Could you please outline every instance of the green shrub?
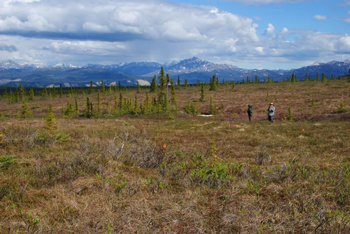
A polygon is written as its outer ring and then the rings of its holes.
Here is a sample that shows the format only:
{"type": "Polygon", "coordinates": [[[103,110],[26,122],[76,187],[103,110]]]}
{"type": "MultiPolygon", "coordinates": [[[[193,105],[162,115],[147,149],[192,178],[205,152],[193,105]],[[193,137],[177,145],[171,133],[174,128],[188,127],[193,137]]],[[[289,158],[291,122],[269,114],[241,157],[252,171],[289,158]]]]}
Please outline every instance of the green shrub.
{"type": "Polygon", "coordinates": [[[0,170],[5,170],[7,169],[13,164],[17,161],[16,157],[11,155],[12,156],[1,156],[0,159],[0,170]]]}
{"type": "Polygon", "coordinates": [[[197,107],[193,105],[188,102],[189,103],[185,106],[184,111],[188,114],[193,115],[197,115],[198,113],[198,109],[197,107]]]}

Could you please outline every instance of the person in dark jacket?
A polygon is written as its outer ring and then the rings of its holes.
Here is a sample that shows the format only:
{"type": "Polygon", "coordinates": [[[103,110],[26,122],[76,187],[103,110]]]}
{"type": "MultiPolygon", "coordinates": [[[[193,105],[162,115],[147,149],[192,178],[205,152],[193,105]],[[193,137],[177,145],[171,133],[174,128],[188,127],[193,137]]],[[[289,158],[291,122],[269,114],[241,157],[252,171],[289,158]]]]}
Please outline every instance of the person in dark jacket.
{"type": "Polygon", "coordinates": [[[269,121],[273,123],[274,121],[273,119],[275,111],[275,107],[274,107],[273,103],[270,103],[268,110],[267,108],[268,113],[268,117],[269,121]]]}
{"type": "Polygon", "coordinates": [[[249,120],[250,122],[253,114],[252,110],[252,106],[250,103],[248,106],[248,110],[247,111],[249,120]]]}

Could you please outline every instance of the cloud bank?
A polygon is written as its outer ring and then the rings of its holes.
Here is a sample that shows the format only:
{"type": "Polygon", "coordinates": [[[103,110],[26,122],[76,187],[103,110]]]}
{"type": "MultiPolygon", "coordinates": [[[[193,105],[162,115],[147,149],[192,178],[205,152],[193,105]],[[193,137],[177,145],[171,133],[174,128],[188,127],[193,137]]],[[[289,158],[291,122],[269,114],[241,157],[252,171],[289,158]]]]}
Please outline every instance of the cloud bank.
{"type": "MultiPolygon", "coordinates": [[[[169,3],[162,0],[112,0],[108,1],[96,0],[59,1],[53,0],[5,0],[0,2],[0,60],[13,59],[20,62],[43,63],[69,62],[78,65],[84,65],[88,63],[102,63],[109,64],[121,62],[144,61],[168,62],[196,56],[214,62],[229,62],[237,65],[271,63],[291,63],[303,61],[307,63],[314,60],[319,60],[319,55],[326,60],[341,59],[349,50],[349,38],[344,35],[329,34],[320,32],[292,29],[284,27],[280,32],[276,32],[276,28],[272,23],[260,26],[251,18],[228,12],[209,6],[197,6],[186,4],[169,3]],[[257,27],[266,28],[264,35],[257,35],[257,27]]],[[[296,3],[300,1],[265,0],[261,1],[252,0],[244,2],[251,3],[296,3]]],[[[314,18],[325,19],[320,16],[314,18]]]]}

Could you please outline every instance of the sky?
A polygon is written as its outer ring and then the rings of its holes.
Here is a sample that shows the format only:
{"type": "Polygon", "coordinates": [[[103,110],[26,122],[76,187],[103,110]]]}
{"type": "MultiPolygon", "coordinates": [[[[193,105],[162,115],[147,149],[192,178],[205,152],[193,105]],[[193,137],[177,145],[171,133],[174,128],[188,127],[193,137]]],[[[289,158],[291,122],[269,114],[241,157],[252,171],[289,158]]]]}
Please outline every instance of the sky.
{"type": "Polygon", "coordinates": [[[289,69],[310,65],[316,62],[343,61],[350,58],[350,0],[195,0],[23,0],[0,0],[0,61],[11,60],[24,64],[51,65],[59,63],[68,63],[79,66],[90,64],[114,64],[124,62],[152,62],[167,63],[195,57],[215,63],[223,63],[235,65],[242,68],[289,69]]]}

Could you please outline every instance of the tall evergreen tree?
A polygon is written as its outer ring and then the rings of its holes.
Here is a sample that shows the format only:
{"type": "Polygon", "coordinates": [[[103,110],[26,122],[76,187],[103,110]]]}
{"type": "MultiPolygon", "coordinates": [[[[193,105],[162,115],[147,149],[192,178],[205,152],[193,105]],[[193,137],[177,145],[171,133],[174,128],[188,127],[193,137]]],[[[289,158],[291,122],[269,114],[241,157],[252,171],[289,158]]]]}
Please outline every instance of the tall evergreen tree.
{"type": "Polygon", "coordinates": [[[151,93],[157,92],[158,88],[158,86],[156,82],[156,78],[157,78],[155,74],[154,76],[151,83],[150,90],[151,93]]]}
{"type": "Polygon", "coordinates": [[[138,80],[137,82],[136,93],[141,93],[141,88],[138,80]]]}
{"type": "Polygon", "coordinates": [[[161,66],[160,74],[158,78],[159,78],[159,83],[158,100],[159,104],[164,105],[165,103],[166,93],[167,79],[164,72],[164,68],[162,67],[161,66]]]}
{"type": "Polygon", "coordinates": [[[232,89],[235,89],[235,81],[233,79],[232,84],[232,89]]]}
{"type": "Polygon", "coordinates": [[[45,119],[45,128],[49,130],[50,131],[56,131],[57,129],[57,123],[55,115],[52,109],[52,105],[50,103],[48,113],[45,119]]]}
{"type": "Polygon", "coordinates": [[[120,90],[119,99],[119,109],[122,110],[123,106],[123,96],[121,91],[120,90]]]}
{"type": "Polygon", "coordinates": [[[85,115],[90,118],[92,115],[92,104],[89,99],[89,97],[87,97],[86,100],[86,110],[85,115]]]}
{"type": "Polygon", "coordinates": [[[34,90],[32,87],[29,91],[29,96],[28,100],[34,100],[35,95],[34,90]]]}
{"type": "Polygon", "coordinates": [[[150,93],[146,92],[146,97],[144,101],[144,105],[145,113],[148,113],[149,109],[149,94],[150,93]]]}
{"type": "Polygon", "coordinates": [[[213,75],[212,79],[211,80],[210,87],[209,91],[217,91],[217,80],[216,75],[213,75]]]}
{"type": "Polygon", "coordinates": [[[114,98],[114,109],[116,110],[118,107],[117,95],[115,93],[114,98]]]}
{"type": "Polygon", "coordinates": [[[171,84],[171,96],[170,103],[172,104],[176,104],[176,99],[175,88],[174,81],[172,78],[170,82],[171,84]]]}
{"type": "Polygon", "coordinates": [[[140,108],[139,107],[137,94],[135,94],[134,111],[133,109],[134,114],[138,114],[140,112],[140,108]]]}
{"type": "Polygon", "coordinates": [[[20,84],[19,87],[19,100],[21,100],[22,101],[26,94],[26,91],[24,87],[20,84]]]}
{"type": "Polygon", "coordinates": [[[77,96],[75,96],[75,106],[74,110],[75,114],[78,114],[79,112],[79,104],[77,98],[77,96]]]}
{"type": "Polygon", "coordinates": [[[202,81],[201,88],[201,93],[199,101],[202,102],[206,101],[204,100],[205,96],[204,85],[202,81]]]}
{"type": "Polygon", "coordinates": [[[211,115],[216,115],[217,113],[217,109],[215,105],[213,104],[213,100],[211,96],[210,99],[209,111],[211,115]]]}
{"type": "Polygon", "coordinates": [[[185,88],[187,88],[188,84],[187,78],[185,78],[184,85],[185,88]]]}
{"type": "Polygon", "coordinates": [[[93,88],[93,83],[91,79],[90,84],[88,94],[92,94],[93,88]]]}
{"type": "Polygon", "coordinates": [[[101,104],[100,93],[98,89],[97,98],[97,112],[100,112],[101,104]]]}
{"type": "Polygon", "coordinates": [[[105,94],[106,90],[105,89],[105,85],[103,79],[101,81],[101,89],[103,94],[105,94]]]}
{"type": "Polygon", "coordinates": [[[33,114],[29,111],[27,101],[24,100],[22,106],[21,116],[19,117],[24,118],[31,117],[32,115],[33,114]]]}
{"type": "Polygon", "coordinates": [[[180,86],[181,86],[181,84],[180,77],[178,75],[177,85],[180,86]]]}

